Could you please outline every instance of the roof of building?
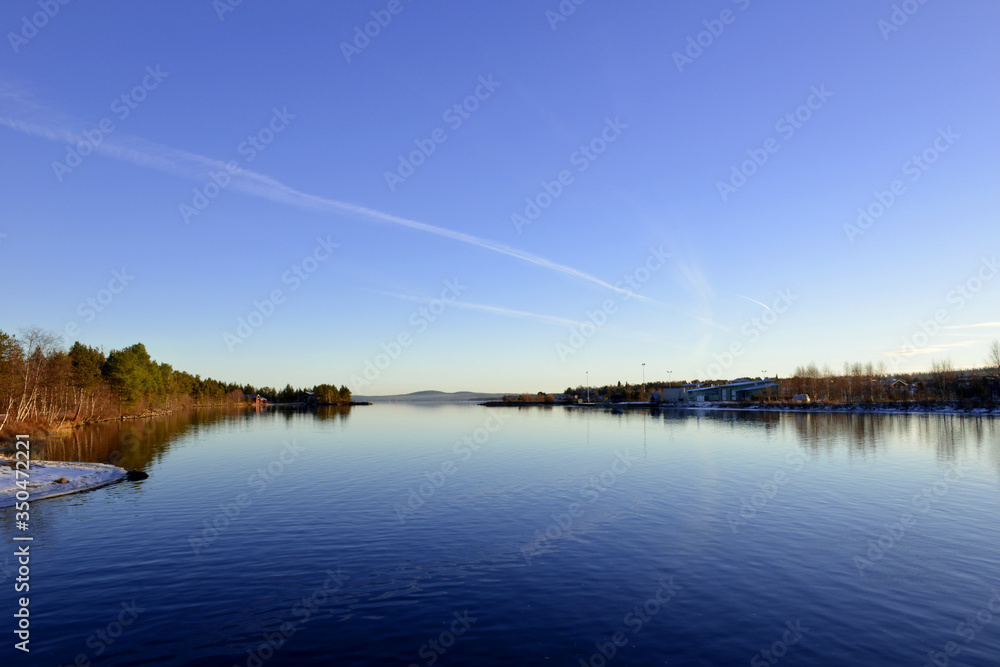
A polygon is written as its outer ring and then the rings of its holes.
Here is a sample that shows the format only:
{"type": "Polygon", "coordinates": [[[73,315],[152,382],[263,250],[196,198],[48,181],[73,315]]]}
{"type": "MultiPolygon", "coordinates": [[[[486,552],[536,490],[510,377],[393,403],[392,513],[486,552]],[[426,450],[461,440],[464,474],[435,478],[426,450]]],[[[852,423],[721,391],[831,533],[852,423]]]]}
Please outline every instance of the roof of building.
{"type": "Polygon", "coordinates": [[[702,391],[714,389],[728,389],[732,388],[739,389],[759,388],[770,387],[777,387],[778,384],[768,379],[762,380],[739,380],[724,384],[703,386],[687,390],[690,391],[702,391]]]}

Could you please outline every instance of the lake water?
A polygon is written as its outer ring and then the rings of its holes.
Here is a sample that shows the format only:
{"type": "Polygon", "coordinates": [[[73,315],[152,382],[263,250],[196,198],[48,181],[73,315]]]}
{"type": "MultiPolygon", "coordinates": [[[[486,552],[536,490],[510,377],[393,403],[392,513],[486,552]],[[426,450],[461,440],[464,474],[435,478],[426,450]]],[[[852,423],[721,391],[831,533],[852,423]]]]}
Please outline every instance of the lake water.
{"type": "MultiPolygon", "coordinates": [[[[471,664],[494,665],[924,665],[997,665],[1000,657],[1000,432],[997,419],[944,416],[662,411],[618,414],[584,409],[379,405],[344,410],[188,413],[88,430],[48,453],[80,460],[112,460],[147,471],[150,478],[33,504],[31,592],[31,657],[15,655],[16,664],[191,665],[471,664]]],[[[14,609],[13,509],[0,510],[7,550],[0,560],[3,610],[14,609]]],[[[9,630],[2,655],[17,654],[9,630]]]]}

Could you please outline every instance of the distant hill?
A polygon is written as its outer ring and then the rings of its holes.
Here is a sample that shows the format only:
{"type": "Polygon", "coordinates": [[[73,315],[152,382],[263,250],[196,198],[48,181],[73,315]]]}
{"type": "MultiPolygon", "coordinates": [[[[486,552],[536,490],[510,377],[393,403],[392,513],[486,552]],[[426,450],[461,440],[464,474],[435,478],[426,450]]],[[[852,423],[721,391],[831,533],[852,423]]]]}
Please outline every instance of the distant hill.
{"type": "Polygon", "coordinates": [[[432,390],[426,390],[404,394],[372,396],[353,395],[353,400],[360,401],[369,401],[374,403],[397,402],[428,403],[449,403],[479,401],[498,399],[505,395],[503,392],[491,393],[461,391],[457,392],[444,392],[432,390]]]}

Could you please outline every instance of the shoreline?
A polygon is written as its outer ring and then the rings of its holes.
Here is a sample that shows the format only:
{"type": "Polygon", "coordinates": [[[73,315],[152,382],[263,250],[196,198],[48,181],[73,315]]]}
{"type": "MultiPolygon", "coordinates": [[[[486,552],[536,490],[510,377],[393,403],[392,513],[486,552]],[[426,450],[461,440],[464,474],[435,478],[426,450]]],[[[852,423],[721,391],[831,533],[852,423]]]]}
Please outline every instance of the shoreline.
{"type": "Polygon", "coordinates": [[[878,405],[852,404],[839,405],[777,404],[737,404],[720,402],[664,403],[657,404],[633,402],[576,404],[570,403],[512,402],[491,401],[477,404],[486,407],[558,407],[582,409],[602,409],[610,411],[639,410],[696,410],[797,413],[842,414],[890,414],[913,415],[950,415],[1000,417],[1000,406],[992,408],[963,408],[942,404],[906,406],[895,404],[878,405]]]}
{"type": "Polygon", "coordinates": [[[825,406],[812,408],[803,406],[731,406],[714,404],[707,406],[670,406],[674,409],[703,410],[720,410],[762,412],[838,414],[941,415],[978,416],[1000,416],[1000,408],[993,409],[985,408],[974,408],[966,409],[947,406],[921,407],[914,408],[882,407],[855,405],[843,407],[837,406],[825,406]]]}
{"type": "MultiPolygon", "coordinates": [[[[187,409],[202,408],[227,408],[231,404],[205,404],[199,405],[182,406],[174,408],[147,411],[137,414],[121,415],[114,417],[105,417],[72,422],[65,420],[58,426],[39,429],[37,426],[28,426],[23,423],[10,423],[5,426],[4,430],[11,433],[24,432],[34,432],[32,437],[38,440],[45,441],[55,438],[63,438],[76,429],[101,424],[116,422],[121,422],[161,417],[187,409]]],[[[0,435],[0,449],[8,447],[16,441],[16,437],[12,435],[0,435]]],[[[0,460],[4,459],[0,454],[0,460]]]]}
{"type": "MultiPolygon", "coordinates": [[[[36,431],[35,439],[44,441],[56,438],[64,438],[77,429],[99,424],[122,422],[161,417],[185,410],[196,409],[224,408],[243,409],[297,407],[314,407],[318,405],[322,407],[335,406],[347,407],[373,404],[369,402],[358,402],[352,401],[348,403],[322,403],[310,406],[304,403],[273,403],[260,406],[226,403],[197,404],[154,410],[150,410],[139,413],[83,420],[78,422],[70,422],[66,420],[59,426],[46,428],[42,430],[22,424],[7,424],[4,430],[12,433],[21,432],[36,431]]],[[[15,442],[16,438],[12,435],[0,435],[0,448],[8,447],[15,442]]]]}

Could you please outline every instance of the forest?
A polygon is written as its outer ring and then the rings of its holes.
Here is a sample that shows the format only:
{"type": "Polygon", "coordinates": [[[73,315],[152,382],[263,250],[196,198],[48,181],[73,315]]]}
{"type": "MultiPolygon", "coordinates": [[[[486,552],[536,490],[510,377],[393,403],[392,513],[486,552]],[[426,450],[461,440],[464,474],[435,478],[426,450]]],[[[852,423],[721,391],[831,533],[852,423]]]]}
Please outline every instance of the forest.
{"type": "MultiPolygon", "coordinates": [[[[67,351],[60,336],[32,326],[15,336],[0,330],[0,435],[27,430],[45,430],[89,422],[170,411],[186,407],[210,405],[241,405],[247,403],[247,396],[259,395],[274,403],[296,402],[305,390],[286,385],[284,390],[225,382],[178,370],[152,359],[142,343],[108,351],[75,342],[67,351]]],[[[322,384],[311,389],[320,403],[350,403],[352,392],[345,386],[322,384]]]]}

